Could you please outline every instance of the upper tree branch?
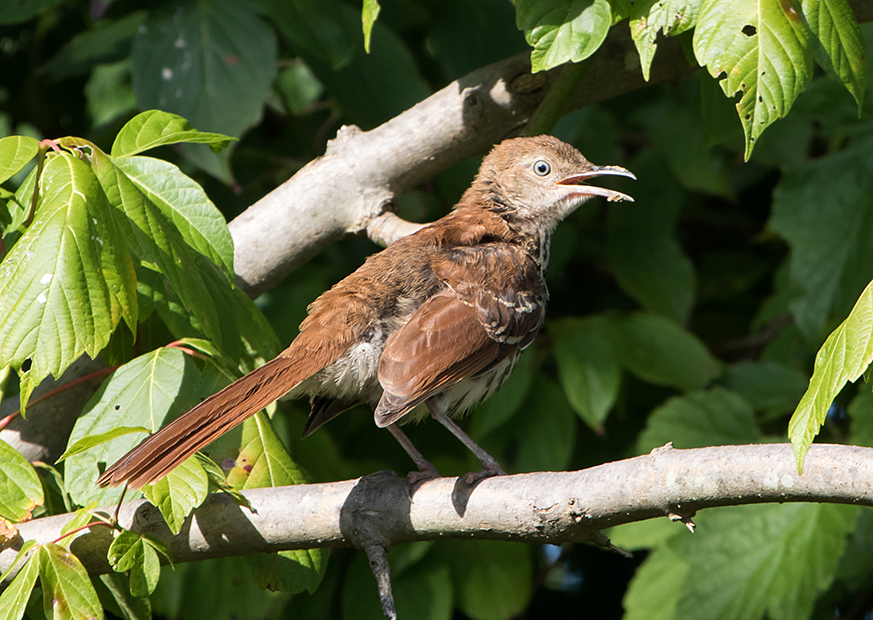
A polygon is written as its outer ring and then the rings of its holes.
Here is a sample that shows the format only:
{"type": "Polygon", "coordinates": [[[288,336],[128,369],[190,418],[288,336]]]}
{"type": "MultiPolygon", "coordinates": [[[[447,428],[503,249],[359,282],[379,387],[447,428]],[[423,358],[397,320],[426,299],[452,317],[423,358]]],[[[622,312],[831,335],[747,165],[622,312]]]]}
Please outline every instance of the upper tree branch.
{"type": "MultiPolygon", "coordinates": [[[[456,478],[445,478],[423,483],[409,500],[406,481],[384,472],[356,480],[245,491],[257,513],[238,507],[222,495],[213,495],[186,522],[180,535],[172,536],[156,509],[142,499],[123,506],[119,520],[124,527],[156,535],[168,545],[176,562],[260,552],[332,546],[367,546],[375,537],[388,546],[404,542],[442,538],[475,538],[557,543],[583,541],[605,527],[662,516],[693,517],[695,511],[708,507],[771,502],[830,502],[873,506],[873,449],[838,445],[812,445],[802,477],[797,474],[792,449],[787,443],[678,450],[668,447],[656,449],[650,454],[574,472],[520,474],[486,479],[468,493],[458,488],[456,478]]],[[[74,541],[72,549],[91,573],[107,572],[106,551],[112,537],[106,528],[96,528],[74,541]]],[[[34,520],[18,526],[21,538],[45,542],[56,539],[71,514],[34,520]]],[[[11,547],[0,553],[0,571],[8,569],[17,551],[11,547]]]]}

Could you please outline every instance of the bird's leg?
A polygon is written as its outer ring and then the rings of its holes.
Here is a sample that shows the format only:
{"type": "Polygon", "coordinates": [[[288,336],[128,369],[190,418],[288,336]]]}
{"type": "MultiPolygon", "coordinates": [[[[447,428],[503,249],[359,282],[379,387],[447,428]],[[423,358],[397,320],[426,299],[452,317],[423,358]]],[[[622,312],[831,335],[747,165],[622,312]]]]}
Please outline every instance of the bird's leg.
{"type": "Polygon", "coordinates": [[[426,402],[432,417],[438,421],[456,436],[482,463],[483,469],[478,472],[471,472],[463,476],[464,481],[470,486],[483,479],[498,475],[506,475],[497,461],[446,415],[442,400],[438,398],[430,398],[426,402]]]}
{"type": "Polygon", "coordinates": [[[418,468],[418,472],[410,472],[407,477],[407,480],[410,485],[414,485],[424,481],[439,478],[440,474],[436,469],[414,446],[411,441],[396,423],[388,426],[387,429],[396,439],[415,463],[418,468]]]}

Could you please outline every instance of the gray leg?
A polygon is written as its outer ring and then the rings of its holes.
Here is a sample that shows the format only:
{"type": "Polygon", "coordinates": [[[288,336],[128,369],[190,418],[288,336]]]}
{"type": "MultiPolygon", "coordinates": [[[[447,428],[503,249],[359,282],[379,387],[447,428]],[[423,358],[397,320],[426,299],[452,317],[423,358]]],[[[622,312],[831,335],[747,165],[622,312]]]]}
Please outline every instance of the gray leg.
{"type": "Polygon", "coordinates": [[[450,431],[481,461],[483,468],[480,472],[465,474],[465,479],[470,485],[485,478],[497,475],[506,475],[496,460],[482,448],[444,413],[441,401],[437,398],[430,398],[426,402],[432,416],[450,431]]]}
{"type": "Polygon", "coordinates": [[[441,477],[436,469],[414,446],[411,441],[396,423],[388,426],[387,429],[396,439],[415,463],[419,470],[418,472],[410,472],[406,479],[412,484],[441,477]]]}

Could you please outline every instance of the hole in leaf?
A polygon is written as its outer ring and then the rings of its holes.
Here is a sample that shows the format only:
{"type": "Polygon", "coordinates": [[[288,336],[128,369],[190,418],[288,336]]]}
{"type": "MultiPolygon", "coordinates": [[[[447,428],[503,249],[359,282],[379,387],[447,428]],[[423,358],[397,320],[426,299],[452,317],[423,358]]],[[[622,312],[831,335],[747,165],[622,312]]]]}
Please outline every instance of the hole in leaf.
{"type": "Polygon", "coordinates": [[[29,371],[31,367],[33,361],[29,358],[23,361],[21,365],[20,370],[25,373],[29,371]]]}
{"type": "Polygon", "coordinates": [[[741,29],[742,33],[748,37],[751,37],[755,35],[757,31],[755,27],[749,24],[748,24],[741,29]]]}

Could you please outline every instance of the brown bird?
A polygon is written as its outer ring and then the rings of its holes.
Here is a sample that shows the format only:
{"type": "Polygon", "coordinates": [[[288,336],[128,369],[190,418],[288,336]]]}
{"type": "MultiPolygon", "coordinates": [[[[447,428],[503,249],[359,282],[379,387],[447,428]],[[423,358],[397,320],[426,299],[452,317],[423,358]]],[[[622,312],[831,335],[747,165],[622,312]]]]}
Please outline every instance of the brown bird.
{"type": "Polygon", "coordinates": [[[362,266],[310,304],[296,340],[276,358],[213,395],[146,439],[103,473],[97,483],[102,486],[128,482],[133,489],[157,480],[192,454],[283,395],[311,397],[311,410],[304,432],[304,437],[344,411],[363,402],[374,407],[376,425],[389,429],[420,468],[410,479],[438,477],[435,468],[415,449],[397,423],[429,414],[455,434],[483,463],[483,471],[468,476],[468,481],[503,473],[498,463],[451,420],[490,395],[507,379],[523,349],[531,343],[542,324],[548,294],[545,281],[551,235],[557,224],[591,196],[601,196],[610,201],[633,200],[623,193],[583,184],[591,178],[608,174],[636,178],[624,167],[592,165],[574,148],[550,136],[509,139],[495,147],[484,160],[474,181],[451,213],[369,257],[362,266]]]}

